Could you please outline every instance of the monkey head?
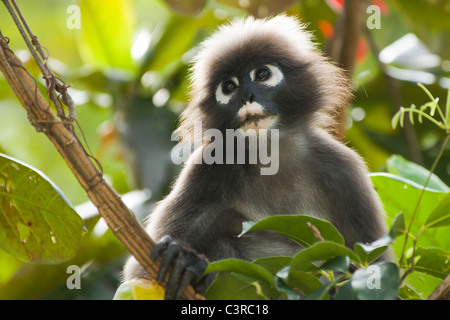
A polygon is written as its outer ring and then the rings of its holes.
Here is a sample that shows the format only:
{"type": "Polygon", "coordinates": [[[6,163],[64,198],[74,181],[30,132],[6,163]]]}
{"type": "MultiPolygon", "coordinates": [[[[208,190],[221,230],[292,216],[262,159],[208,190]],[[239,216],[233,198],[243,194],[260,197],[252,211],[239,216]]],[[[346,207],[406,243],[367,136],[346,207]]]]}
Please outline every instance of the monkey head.
{"type": "Polygon", "coordinates": [[[292,17],[281,15],[272,18],[257,20],[250,18],[234,21],[222,27],[208,39],[201,44],[192,68],[191,81],[191,102],[182,115],[181,128],[192,132],[193,121],[202,121],[204,130],[212,128],[221,130],[230,129],[253,129],[257,132],[261,129],[277,128],[283,130],[306,128],[312,125],[319,125],[318,120],[324,117],[315,117],[325,109],[328,114],[346,105],[351,94],[348,81],[343,72],[319,53],[311,39],[311,34],[305,30],[304,26],[292,17]]]}

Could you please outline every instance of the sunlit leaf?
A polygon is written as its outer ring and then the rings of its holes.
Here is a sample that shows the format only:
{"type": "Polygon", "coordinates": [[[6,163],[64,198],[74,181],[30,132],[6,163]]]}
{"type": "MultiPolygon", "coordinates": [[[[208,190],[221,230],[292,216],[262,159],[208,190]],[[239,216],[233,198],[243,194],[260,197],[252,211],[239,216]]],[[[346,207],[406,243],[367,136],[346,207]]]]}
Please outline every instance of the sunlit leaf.
{"type": "Polygon", "coordinates": [[[137,278],[130,280],[123,283],[117,289],[113,299],[116,300],[164,300],[164,296],[165,290],[155,281],[151,279],[145,278],[137,278]]]}
{"type": "Polygon", "coordinates": [[[430,215],[427,220],[425,224],[427,228],[433,228],[450,226],[450,192],[439,204],[430,215]]]}
{"type": "Polygon", "coordinates": [[[79,53],[85,63],[101,67],[113,67],[128,70],[134,70],[135,66],[133,64],[131,56],[131,50],[133,35],[135,28],[135,15],[130,0],[112,0],[107,2],[96,0],[81,0],[79,4],[81,12],[81,34],[78,38],[79,53]]]}
{"type": "MultiPolygon", "coordinates": [[[[404,216],[404,220],[407,226],[416,207],[416,206],[423,187],[411,180],[387,173],[371,174],[372,181],[381,199],[388,218],[387,219],[391,225],[395,217],[401,212],[404,216]]],[[[410,231],[413,234],[417,234],[425,225],[431,214],[448,195],[446,192],[437,192],[432,189],[426,189],[423,195],[410,231]]],[[[450,234],[443,228],[430,230],[423,232],[418,240],[418,245],[422,247],[437,247],[443,249],[450,249],[450,234]]],[[[393,246],[398,255],[402,249],[403,241],[396,241],[393,246]]]]}
{"type": "MultiPolygon", "coordinates": [[[[394,155],[388,159],[387,164],[388,171],[393,174],[406,178],[415,182],[421,185],[424,185],[430,174],[430,171],[412,162],[407,160],[399,155],[394,155]]],[[[432,174],[430,179],[427,185],[427,188],[442,192],[449,192],[450,188],[436,175],[432,174]]]]}
{"type": "Polygon", "coordinates": [[[20,260],[31,263],[40,263],[53,264],[60,263],[74,256],[76,252],[83,233],[83,221],[75,211],[60,190],[42,173],[21,162],[1,154],[0,159],[0,247],[20,260]]]}
{"type": "MultiPolygon", "coordinates": [[[[450,273],[450,253],[444,251],[440,249],[432,248],[417,248],[415,254],[415,263],[414,270],[434,276],[443,279],[450,273]]],[[[410,258],[408,263],[411,263],[410,258]]]]}

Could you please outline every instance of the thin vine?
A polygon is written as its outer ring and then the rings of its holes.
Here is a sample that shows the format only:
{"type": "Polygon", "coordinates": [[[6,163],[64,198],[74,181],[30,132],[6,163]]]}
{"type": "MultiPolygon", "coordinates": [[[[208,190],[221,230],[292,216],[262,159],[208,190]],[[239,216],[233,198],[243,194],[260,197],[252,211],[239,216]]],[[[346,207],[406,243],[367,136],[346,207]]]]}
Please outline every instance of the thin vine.
{"type": "Polygon", "coordinates": [[[446,132],[446,137],[441,147],[438,155],[434,161],[420,194],[414,209],[406,231],[399,265],[403,266],[407,242],[411,236],[413,239],[413,248],[410,267],[406,270],[401,280],[402,281],[414,270],[415,258],[415,254],[417,242],[420,236],[428,227],[423,225],[418,234],[414,238],[411,234],[411,229],[419,208],[423,195],[430,180],[435,170],[437,165],[450,141],[450,87],[447,96],[445,111],[443,112],[439,104],[439,98],[435,98],[426,87],[419,83],[418,86],[427,94],[430,99],[430,101],[417,108],[414,104],[407,108],[401,107],[392,119],[392,126],[395,130],[399,123],[401,127],[403,127],[405,114],[409,112],[409,119],[412,124],[414,124],[414,114],[417,114],[419,122],[422,123],[424,117],[446,132]],[[434,118],[437,110],[438,120],[434,118]]]}

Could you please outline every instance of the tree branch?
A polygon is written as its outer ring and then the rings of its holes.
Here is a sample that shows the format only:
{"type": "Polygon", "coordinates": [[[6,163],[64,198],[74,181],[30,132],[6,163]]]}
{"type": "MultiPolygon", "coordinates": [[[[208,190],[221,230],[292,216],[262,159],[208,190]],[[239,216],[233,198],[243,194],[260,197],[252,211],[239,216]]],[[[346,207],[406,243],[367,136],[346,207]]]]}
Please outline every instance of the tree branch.
{"type": "Polygon", "coordinates": [[[450,300],[450,273],[437,288],[432,292],[428,298],[428,300],[450,300]]]}
{"type": "MultiPolygon", "coordinates": [[[[38,89],[35,81],[9,47],[7,38],[0,33],[0,70],[4,75],[13,91],[27,112],[28,119],[37,131],[41,131],[50,139],[66,162],[81,185],[112,231],[149,274],[152,278],[156,278],[159,267],[159,261],[155,263],[150,260],[150,254],[154,246],[153,242],[132,213],[112,187],[108,185],[75,134],[71,124],[58,109],[60,119],[55,116],[52,110],[38,89]]],[[[197,294],[193,288],[189,287],[182,298],[189,299],[203,299],[201,295],[197,294]]],[[[47,81],[47,92],[51,91],[56,97],[55,86],[51,87],[47,81]]],[[[11,7],[7,0],[2,0],[12,15],[11,7]]],[[[32,41],[34,46],[39,43],[35,37],[32,41]]],[[[28,45],[29,39],[23,38],[28,45]]],[[[18,10],[17,6],[13,0],[14,7],[18,10]]],[[[37,65],[46,64],[41,61],[37,65]]],[[[29,50],[35,50],[30,45],[29,50]]],[[[52,73],[51,77],[57,78],[52,73]]],[[[32,56],[38,59],[37,55],[32,56]]],[[[47,80],[48,75],[44,74],[47,80]]]]}
{"type": "MultiPolygon", "coordinates": [[[[332,41],[331,55],[334,61],[347,72],[349,79],[351,79],[354,71],[356,51],[364,15],[364,7],[365,1],[357,0],[345,0],[343,11],[339,19],[336,29],[336,38],[332,41]]],[[[334,128],[332,133],[338,140],[344,140],[345,136],[347,119],[347,109],[343,108],[340,113],[335,116],[335,121],[337,125],[334,128]]]]}
{"type": "MultiPolygon", "coordinates": [[[[388,75],[385,65],[380,61],[379,57],[380,51],[373,38],[372,34],[370,30],[366,29],[365,35],[369,45],[376,59],[379,68],[381,72],[388,91],[389,96],[396,107],[399,108],[405,105],[404,100],[399,89],[396,81],[388,75]]],[[[415,132],[412,124],[407,117],[404,124],[404,133],[408,148],[411,160],[418,164],[423,165],[423,161],[418,140],[417,136],[415,132]]]]}

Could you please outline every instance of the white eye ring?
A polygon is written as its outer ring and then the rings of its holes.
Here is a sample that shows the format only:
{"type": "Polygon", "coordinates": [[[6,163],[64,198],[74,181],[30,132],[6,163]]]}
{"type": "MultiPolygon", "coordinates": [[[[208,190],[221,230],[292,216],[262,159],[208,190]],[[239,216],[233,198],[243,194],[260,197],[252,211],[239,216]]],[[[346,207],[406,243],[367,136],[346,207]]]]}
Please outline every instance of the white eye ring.
{"type": "Polygon", "coordinates": [[[253,69],[250,73],[250,77],[252,81],[257,81],[264,85],[271,87],[275,87],[276,86],[282,82],[284,78],[284,76],[281,70],[276,66],[268,64],[269,65],[264,65],[271,73],[271,75],[265,80],[264,81],[256,80],[256,73],[261,67],[253,69]]]}
{"type": "MultiPolygon", "coordinates": [[[[223,92],[223,85],[222,87],[224,80],[218,86],[215,93],[217,101],[222,104],[228,104],[232,97],[233,97],[237,90],[235,89],[232,93],[227,94],[223,92]]],[[[238,77],[232,77],[229,79],[224,81],[229,81],[231,80],[235,84],[236,88],[239,86],[239,82],[237,78],[238,77]]]]}

